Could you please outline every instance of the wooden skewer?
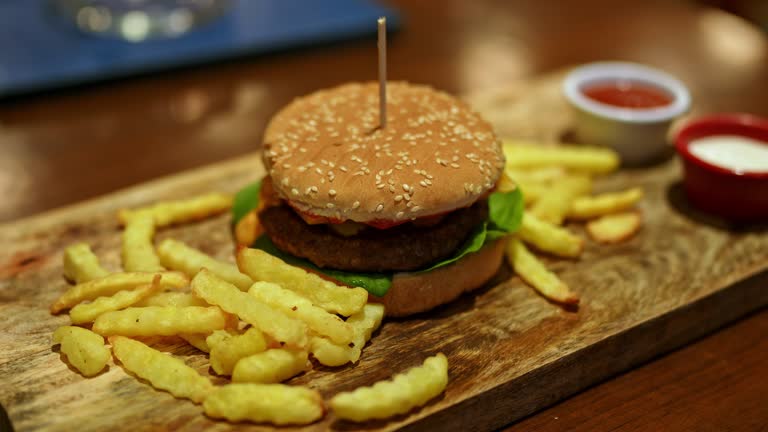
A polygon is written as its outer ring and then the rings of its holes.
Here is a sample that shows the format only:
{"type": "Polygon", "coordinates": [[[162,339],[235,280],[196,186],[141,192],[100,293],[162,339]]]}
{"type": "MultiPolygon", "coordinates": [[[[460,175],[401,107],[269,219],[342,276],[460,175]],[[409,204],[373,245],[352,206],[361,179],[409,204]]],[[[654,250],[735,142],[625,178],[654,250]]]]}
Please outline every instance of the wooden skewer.
{"type": "Polygon", "coordinates": [[[378,72],[379,78],[379,99],[380,121],[380,128],[385,128],[387,120],[386,111],[386,30],[386,17],[380,17],[378,20],[378,64],[379,68],[378,72]]]}

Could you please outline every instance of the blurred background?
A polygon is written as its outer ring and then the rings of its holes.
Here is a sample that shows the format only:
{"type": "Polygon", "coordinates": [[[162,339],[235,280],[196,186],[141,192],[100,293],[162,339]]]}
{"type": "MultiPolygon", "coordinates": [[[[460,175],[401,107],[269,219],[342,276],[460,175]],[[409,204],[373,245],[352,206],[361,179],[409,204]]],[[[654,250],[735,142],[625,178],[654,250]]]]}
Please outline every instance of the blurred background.
{"type": "Polygon", "coordinates": [[[542,1],[506,0],[397,0],[376,2],[359,0],[5,0],[0,3],[0,196],[0,223],[89,198],[159,176],[238,156],[258,149],[265,124],[275,111],[296,96],[344,81],[376,79],[375,17],[385,14],[390,19],[389,78],[427,83],[458,95],[507,86],[583,63],[599,60],[630,60],[658,67],[678,77],[691,88],[697,112],[736,110],[768,115],[768,41],[768,1],[619,0],[542,1]]]}

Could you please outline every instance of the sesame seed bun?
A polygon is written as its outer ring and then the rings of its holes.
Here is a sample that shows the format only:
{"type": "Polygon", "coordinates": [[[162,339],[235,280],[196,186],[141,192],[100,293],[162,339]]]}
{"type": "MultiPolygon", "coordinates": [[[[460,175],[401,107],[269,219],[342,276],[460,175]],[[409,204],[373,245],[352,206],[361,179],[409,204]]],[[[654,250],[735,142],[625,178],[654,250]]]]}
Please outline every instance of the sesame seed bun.
{"type": "Polygon", "coordinates": [[[426,311],[443,304],[451,302],[464,293],[481,287],[496,274],[502,262],[504,250],[504,240],[498,240],[487,245],[480,250],[465,257],[453,264],[425,273],[395,273],[391,288],[383,297],[369,296],[370,301],[384,304],[386,315],[400,317],[426,311]]]}
{"type": "Polygon", "coordinates": [[[277,194],[297,210],[334,219],[361,222],[382,221],[403,221],[446,212],[470,205],[494,187],[503,170],[504,158],[500,143],[489,124],[454,97],[426,86],[390,81],[387,86],[387,127],[379,130],[378,82],[349,84],[313,93],[295,100],[274,116],[267,128],[264,139],[264,160],[277,194]]]}

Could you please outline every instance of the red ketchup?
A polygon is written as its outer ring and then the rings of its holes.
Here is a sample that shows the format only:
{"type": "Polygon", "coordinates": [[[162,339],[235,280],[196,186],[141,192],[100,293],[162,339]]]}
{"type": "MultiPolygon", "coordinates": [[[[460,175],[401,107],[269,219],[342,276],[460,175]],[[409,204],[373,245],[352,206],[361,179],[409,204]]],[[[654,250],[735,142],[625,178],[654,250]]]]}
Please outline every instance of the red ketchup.
{"type": "Polygon", "coordinates": [[[668,105],[672,102],[672,97],[666,92],[652,85],[629,81],[615,81],[613,82],[606,82],[589,85],[582,89],[582,93],[589,98],[600,103],[623,108],[645,109],[652,108],[656,108],[668,105]]]}

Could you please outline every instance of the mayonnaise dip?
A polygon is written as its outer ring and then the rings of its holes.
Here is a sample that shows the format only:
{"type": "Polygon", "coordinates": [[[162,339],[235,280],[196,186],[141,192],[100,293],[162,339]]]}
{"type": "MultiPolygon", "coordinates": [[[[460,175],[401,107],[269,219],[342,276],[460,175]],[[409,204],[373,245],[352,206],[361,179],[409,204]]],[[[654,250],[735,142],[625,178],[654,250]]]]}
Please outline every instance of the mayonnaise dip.
{"type": "Polygon", "coordinates": [[[689,151],[695,156],[704,161],[714,165],[739,172],[768,172],[768,143],[740,135],[714,135],[696,139],[690,142],[689,151]]]}

